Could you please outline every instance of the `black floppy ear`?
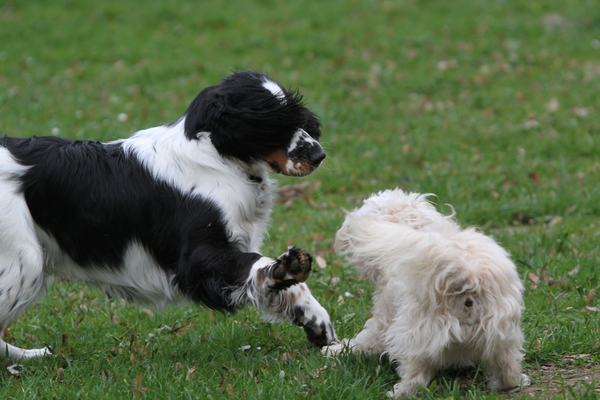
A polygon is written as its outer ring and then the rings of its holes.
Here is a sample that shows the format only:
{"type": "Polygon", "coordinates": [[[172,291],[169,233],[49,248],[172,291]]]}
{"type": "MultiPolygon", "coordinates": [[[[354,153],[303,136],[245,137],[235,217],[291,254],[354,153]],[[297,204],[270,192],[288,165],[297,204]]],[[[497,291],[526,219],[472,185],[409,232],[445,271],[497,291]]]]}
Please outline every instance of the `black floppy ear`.
{"type": "Polygon", "coordinates": [[[192,102],[185,113],[185,131],[186,137],[190,140],[197,139],[197,132],[212,132],[218,126],[217,122],[225,108],[225,103],[224,96],[217,91],[215,85],[204,89],[200,93],[192,102]]]}

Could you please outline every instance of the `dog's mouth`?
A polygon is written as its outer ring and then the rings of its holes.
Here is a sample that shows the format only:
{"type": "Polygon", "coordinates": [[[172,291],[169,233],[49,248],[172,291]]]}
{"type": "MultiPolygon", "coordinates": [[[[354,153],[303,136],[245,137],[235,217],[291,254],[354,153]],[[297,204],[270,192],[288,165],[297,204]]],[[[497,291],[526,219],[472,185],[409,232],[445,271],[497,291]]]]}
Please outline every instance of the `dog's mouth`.
{"type": "Polygon", "coordinates": [[[264,158],[264,161],[268,164],[272,171],[272,172],[288,176],[302,177],[311,174],[320,166],[322,159],[317,162],[311,162],[308,160],[299,158],[295,159],[288,158],[283,151],[277,151],[264,158]]]}

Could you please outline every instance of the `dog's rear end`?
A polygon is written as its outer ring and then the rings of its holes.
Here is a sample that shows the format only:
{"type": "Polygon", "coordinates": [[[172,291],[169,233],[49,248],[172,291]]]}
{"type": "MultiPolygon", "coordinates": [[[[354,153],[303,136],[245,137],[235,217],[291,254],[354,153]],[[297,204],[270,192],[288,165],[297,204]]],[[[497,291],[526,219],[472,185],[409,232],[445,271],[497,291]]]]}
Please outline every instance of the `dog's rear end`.
{"type": "Polygon", "coordinates": [[[394,386],[394,395],[413,394],[420,385],[428,385],[437,370],[454,365],[484,364],[491,376],[489,387],[500,390],[518,386],[521,382],[521,369],[523,336],[520,327],[522,300],[522,285],[508,254],[495,241],[473,229],[461,230],[451,215],[445,216],[436,211],[424,195],[396,190],[382,192],[366,200],[363,207],[348,214],[336,238],[336,246],[341,253],[346,255],[361,276],[375,282],[373,316],[365,325],[365,329],[355,338],[329,350],[329,354],[337,353],[344,346],[350,346],[353,351],[371,354],[388,353],[391,359],[399,363],[398,371],[403,380],[394,386]]]}

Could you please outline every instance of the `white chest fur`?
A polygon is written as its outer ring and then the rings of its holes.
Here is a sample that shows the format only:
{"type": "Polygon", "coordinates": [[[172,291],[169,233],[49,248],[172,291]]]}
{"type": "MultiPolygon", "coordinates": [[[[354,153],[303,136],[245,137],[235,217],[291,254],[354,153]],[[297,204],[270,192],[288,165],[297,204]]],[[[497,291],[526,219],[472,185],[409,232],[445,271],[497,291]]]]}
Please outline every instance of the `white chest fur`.
{"type": "Polygon", "coordinates": [[[188,140],[183,133],[184,119],[173,126],[162,126],[140,131],[130,138],[121,141],[126,151],[135,154],[157,179],[161,180],[178,189],[184,194],[200,196],[204,199],[211,200],[223,213],[226,226],[232,242],[237,244],[238,250],[248,252],[258,252],[265,234],[273,205],[274,182],[269,179],[264,163],[260,162],[250,166],[234,160],[222,157],[213,146],[208,133],[200,133],[197,140],[188,140]],[[250,175],[259,178],[259,181],[249,179],[250,175]]]}

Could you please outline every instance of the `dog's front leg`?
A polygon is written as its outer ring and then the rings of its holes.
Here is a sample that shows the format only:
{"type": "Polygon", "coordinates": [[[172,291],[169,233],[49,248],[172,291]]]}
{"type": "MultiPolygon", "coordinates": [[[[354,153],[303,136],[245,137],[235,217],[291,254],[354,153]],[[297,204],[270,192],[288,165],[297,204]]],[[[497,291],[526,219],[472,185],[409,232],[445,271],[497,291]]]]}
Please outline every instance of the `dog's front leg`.
{"type": "Polygon", "coordinates": [[[433,378],[435,371],[425,360],[419,359],[406,360],[401,361],[401,365],[397,367],[397,371],[401,378],[401,381],[395,384],[392,391],[387,392],[389,397],[401,398],[403,396],[410,397],[421,387],[427,387],[433,378]]]}
{"type": "Polygon", "coordinates": [[[382,354],[384,350],[383,335],[386,329],[383,316],[379,314],[376,314],[366,322],[363,330],[353,339],[344,339],[337,343],[333,343],[329,346],[322,349],[322,353],[327,356],[337,355],[347,349],[355,354],[364,354],[368,356],[376,357],[382,354]]]}
{"type": "Polygon", "coordinates": [[[289,319],[293,324],[303,327],[309,341],[317,346],[321,347],[337,340],[336,335],[327,312],[312,295],[308,287],[304,282],[310,276],[312,257],[304,250],[290,246],[287,251],[275,260],[264,256],[254,263],[245,284],[232,294],[232,301],[238,305],[249,302],[262,311],[269,320],[281,322],[289,319]]]}

